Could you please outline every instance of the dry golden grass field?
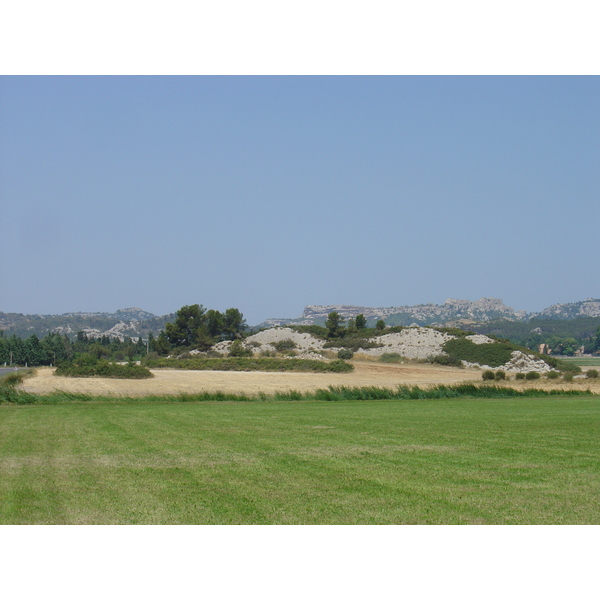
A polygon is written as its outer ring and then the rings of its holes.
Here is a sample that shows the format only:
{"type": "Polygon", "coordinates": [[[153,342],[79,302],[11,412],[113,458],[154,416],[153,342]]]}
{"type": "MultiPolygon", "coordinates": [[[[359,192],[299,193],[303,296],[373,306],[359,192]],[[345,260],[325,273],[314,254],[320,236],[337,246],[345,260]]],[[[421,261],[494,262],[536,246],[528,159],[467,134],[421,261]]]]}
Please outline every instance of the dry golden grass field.
{"type": "MultiPolygon", "coordinates": [[[[53,375],[54,369],[49,367],[39,368],[34,376],[26,379],[19,388],[31,393],[46,394],[58,390],[73,393],[118,396],[172,395],[203,392],[218,392],[256,394],[260,392],[270,394],[281,391],[294,390],[304,392],[332,386],[365,387],[371,386],[384,387],[394,387],[398,385],[412,385],[425,386],[442,384],[481,383],[481,369],[462,369],[426,364],[383,364],[356,361],[354,372],[346,373],[245,372],[233,371],[195,371],[164,369],[153,370],[154,378],[146,380],[121,380],[115,379],[58,377],[53,375]]],[[[600,394],[600,382],[586,379],[577,379],[571,384],[558,380],[553,381],[543,378],[532,382],[510,380],[501,384],[517,388],[528,387],[570,389],[589,389],[600,394]]]]}

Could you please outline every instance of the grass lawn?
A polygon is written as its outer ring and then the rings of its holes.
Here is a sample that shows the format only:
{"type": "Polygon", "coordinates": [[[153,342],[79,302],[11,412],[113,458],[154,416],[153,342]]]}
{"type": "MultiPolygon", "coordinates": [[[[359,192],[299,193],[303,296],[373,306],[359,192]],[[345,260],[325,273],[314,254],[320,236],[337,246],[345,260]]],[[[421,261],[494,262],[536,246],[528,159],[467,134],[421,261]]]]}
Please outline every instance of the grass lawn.
{"type": "Polygon", "coordinates": [[[483,400],[455,400],[312,402],[84,404],[0,406],[0,524],[547,524],[600,524],[600,396],[483,400]]]}
{"type": "Polygon", "coordinates": [[[592,367],[596,368],[600,367],[600,356],[593,356],[589,357],[561,357],[561,360],[567,362],[574,364],[581,367],[592,367]]]}

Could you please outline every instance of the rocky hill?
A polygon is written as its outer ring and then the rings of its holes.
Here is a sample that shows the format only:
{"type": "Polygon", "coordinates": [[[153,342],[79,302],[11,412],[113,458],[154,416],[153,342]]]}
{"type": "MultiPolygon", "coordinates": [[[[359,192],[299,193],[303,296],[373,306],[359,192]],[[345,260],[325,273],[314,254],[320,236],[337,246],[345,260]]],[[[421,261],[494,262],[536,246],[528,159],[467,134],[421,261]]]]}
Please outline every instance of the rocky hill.
{"type": "Polygon", "coordinates": [[[532,317],[562,320],[573,319],[581,317],[600,317],[600,299],[586,299],[586,300],[573,303],[561,304],[556,304],[551,306],[536,314],[532,315],[532,317]]]}
{"type": "MultiPolygon", "coordinates": [[[[500,342],[480,334],[457,334],[428,327],[411,327],[400,330],[381,334],[371,338],[365,338],[366,346],[358,350],[357,356],[363,356],[377,358],[390,353],[394,353],[407,359],[427,359],[436,356],[455,356],[463,366],[485,369],[499,368],[509,373],[548,372],[553,369],[543,357],[537,356],[525,348],[516,348],[504,342],[500,342]],[[447,344],[454,341],[454,348],[447,344]]],[[[344,347],[344,342],[339,339],[339,347],[334,340],[326,344],[325,340],[309,333],[296,331],[288,327],[275,327],[255,334],[245,339],[241,344],[256,356],[266,351],[271,353],[277,350],[277,343],[286,342],[299,358],[322,359],[324,354],[334,355],[344,347]]],[[[226,355],[231,347],[232,341],[223,341],[213,346],[213,351],[226,355]]]]}

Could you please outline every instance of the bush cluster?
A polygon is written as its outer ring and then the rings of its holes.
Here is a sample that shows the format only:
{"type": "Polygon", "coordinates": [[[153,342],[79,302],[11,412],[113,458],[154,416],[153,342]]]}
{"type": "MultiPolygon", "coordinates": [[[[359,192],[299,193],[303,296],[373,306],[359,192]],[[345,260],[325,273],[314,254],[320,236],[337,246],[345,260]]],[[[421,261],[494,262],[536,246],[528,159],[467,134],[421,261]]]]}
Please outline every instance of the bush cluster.
{"type": "Polygon", "coordinates": [[[65,363],[60,364],[55,371],[55,375],[59,376],[76,377],[96,377],[126,379],[146,379],[154,376],[146,367],[130,363],[123,365],[100,360],[95,362],[87,360],[79,362],[65,363]]]}
{"type": "Polygon", "coordinates": [[[589,378],[598,378],[599,374],[597,370],[595,369],[589,369],[586,373],[586,377],[589,378]]]}
{"type": "Polygon", "coordinates": [[[293,340],[288,338],[288,339],[281,340],[272,344],[278,352],[283,352],[292,350],[297,348],[297,344],[293,340]]]}
{"type": "Polygon", "coordinates": [[[403,361],[403,358],[399,353],[393,352],[389,353],[384,353],[379,357],[379,361],[381,362],[388,363],[399,363],[403,361]]]}
{"type": "Polygon", "coordinates": [[[491,370],[487,370],[483,372],[482,377],[483,380],[488,380],[503,381],[507,379],[506,373],[501,370],[495,372],[491,370]]]}
{"type": "Polygon", "coordinates": [[[456,357],[445,354],[441,354],[433,356],[427,358],[428,362],[435,364],[439,364],[444,366],[448,366],[463,367],[463,363],[462,360],[456,357]]]}
{"type": "Polygon", "coordinates": [[[347,360],[349,360],[353,358],[353,354],[352,350],[344,348],[343,348],[338,351],[337,355],[338,359],[347,360]]]}
{"type": "Polygon", "coordinates": [[[252,348],[247,348],[243,346],[241,340],[235,340],[231,345],[229,349],[229,357],[249,357],[253,356],[252,348]]]}
{"type": "Polygon", "coordinates": [[[510,360],[512,355],[512,349],[509,344],[498,342],[482,344],[477,344],[463,337],[459,338],[454,338],[444,343],[443,350],[450,356],[454,358],[472,363],[476,363],[493,367],[501,366],[510,360]]]}

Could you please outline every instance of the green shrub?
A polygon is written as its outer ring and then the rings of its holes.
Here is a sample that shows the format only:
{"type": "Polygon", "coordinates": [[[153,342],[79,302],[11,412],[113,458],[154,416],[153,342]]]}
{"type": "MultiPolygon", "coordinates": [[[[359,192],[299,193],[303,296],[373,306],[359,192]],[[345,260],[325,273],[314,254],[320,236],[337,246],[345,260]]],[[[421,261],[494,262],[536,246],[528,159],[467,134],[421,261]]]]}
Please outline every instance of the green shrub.
{"type": "Polygon", "coordinates": [[[500,381],[500,380],[504,380],[506,379],[506,375],[504,371],[500,370],[495,373],[495,380],[500,381]]]}
{"type": "Polygon", "coordinates": [[[495,379],[495,375],[493,371],[489,370],[487,370],[482,373],[482,379],[485,380],[493,380],[495,379]]]}
{"type": "Polygon", "coordinates": [[[352,371],[354,369],[353,365],[347,363],[343,360],[338,359],[330,362],[327,366],[328,366],[330,371],[339,373],[344,372],[352,371]]]}
{"type": "Polygon", "coordinates": [[[243,346],[241,340],[235,340],[231,345],[229,349],[229,357],[251,357],[253,354],[252,350],[243,346]]]}
{"type": "Polygon", "coordinates": [[[388,363],[399,363],[403,361],[403,357],[398,353],[393,352],[391,353],[384,353],[379,357],[379,361],[381,362],[388,363]]]}
{"type": "Polygon", "coordinates": [[[353,353],[350,349],[343,348],[338,351],[337,355],[338,359],[347,360],[349,360],[353,358],[353,353]]]}
{"type": "Polygon", "coordinates": [[[589,378],[598,378],[598,371],[595,369],[589,369],[586,373],[586,377],[589,378]]]}
{"type": "Polygon", "coordinates": [[[574,377],[574,374],[571,372],[566,372],[568,373],[564,373],[563,376],[564,381],[568,382],[572,382],[574,377]]]}
{"type": "Polygon", "coordinates": [[[307,333],[317,338],[323,340],[327,338],[328,329],[324,327],[317,325],[293,325],[289,328],[299,333],[307,333]]]}
{"type": "Polygon", "coordinates": [[[518,372],[515,377],[518,380],[522,380],[526,378],[525,374],[521,372],[518,372]]]}
{"type": "Polygon", "coordinates": [[[477,344],[463,337],[464,338],[454,338],[445,342],[442,348],[449,355],[457,359],[473,363],[495,367],[501,366],[510,360],[512,356],[512,349],[510,345],[504,343],[498,342],[482,344],[477,344]]]}
{"type": "Polygon", "coordinates": [[[29,375],[32,375],[36,371],[33,369],[29,369],[25,370],[22,369],[9,373],[0,378],[0,385],[7,386],[15,386],[21,384],[24,378],[29,375]]]}
{"type": "Polygon", "coordinates": [[[528,380],[533,380],[540,379],[541,376],[539,372],[531,371],[532,372],[528,372],[525,377],[527,381],[528,380]]]}
{"type": "Polygon", "coordinates": [[[557,379],[560,377],[560,373],[556,371],[549,371],[546,375],[547,378],[550,379],[557,379]]]}
{"type": "Polygon", "coordinates": [[[278,352],[283,352],[295,349],[297,345],[293,340],[288,338],[277,342],[273,344],[273,345],[278,352]]]}
{"type": "Polygon", "coordinates": [[[427,357],[427,361],[433,364],[437,364],[445,366],[463,367],[463,361],[453,356],[450,356],[446,354],[440,354],[438,355],[427,357]]]}

